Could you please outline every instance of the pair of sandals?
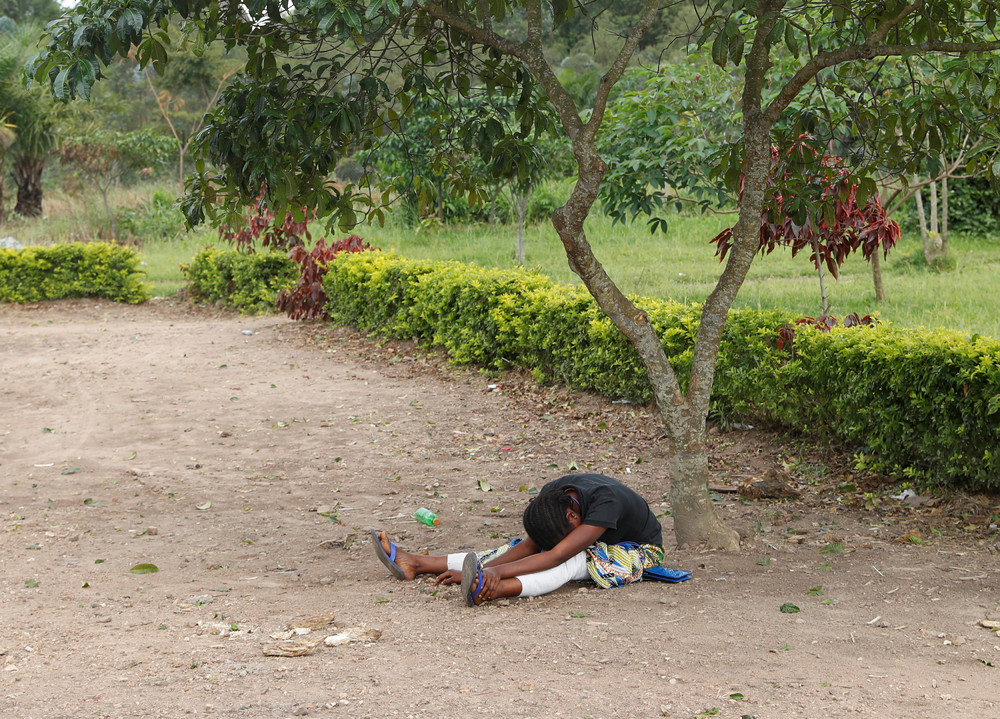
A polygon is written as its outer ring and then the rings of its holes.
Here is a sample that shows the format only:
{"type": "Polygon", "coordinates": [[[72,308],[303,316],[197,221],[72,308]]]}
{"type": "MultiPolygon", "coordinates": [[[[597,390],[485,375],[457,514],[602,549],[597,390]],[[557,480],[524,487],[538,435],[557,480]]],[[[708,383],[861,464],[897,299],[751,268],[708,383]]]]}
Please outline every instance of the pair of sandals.
{"type": "MultiPolygon", "coordinates": [[[[474,606],[476,598],[483,588],[484,580],[481,565],[477,555],[473,552],[469,552],[465,557],[463,564],[461,589],[462,595],[468,606],[474,606]]],[[[397,554],[397,546],[389,539],[390,552],[386,552],[375,529],[371,529],[370,532],[374,549],[377,557],[396,579],[402,580],[406,579],[405,573],[395,561],[397,554]]]]}
{"type": "MultiPolygon", "coordinates": [[[[484,585],[484,577],[480,560],[475,552],[469,552],[464,558],[462,571],[461,592],[463,598],[468,606],[473,606],[484,585]]],[[[394,561],[397,554],[397,546],[389,539],[390,551],[386,552],[375,530],[371,529],[371,536],[377,557],[396,578],[401,580],[406,578],[404,572],[394,561]]],[[[691,578],[691,571],[658,566],[649,568],[643,570],[642,581],[659,581],[671,583],[677,583],[685,581],[691,578]]]]}

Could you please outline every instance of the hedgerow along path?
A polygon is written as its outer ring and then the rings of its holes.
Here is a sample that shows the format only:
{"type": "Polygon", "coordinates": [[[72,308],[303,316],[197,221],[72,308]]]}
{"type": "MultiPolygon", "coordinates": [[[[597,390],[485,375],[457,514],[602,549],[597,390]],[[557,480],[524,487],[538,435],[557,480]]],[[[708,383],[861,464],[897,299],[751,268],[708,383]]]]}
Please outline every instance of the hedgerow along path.
{"type": "Polygon", "coordinates": [[[233,716],[699,716],[911,716],[992,715],[1000,640],[978,622],[998,618],[991,498],[954,497],[907,508],[852,473],[846,457],[805,451],[753,430],[716,434],[712,462],[722,515],[745,536],[741,552],[728,554],[670,551],[667,563],[694,571],[694,579],[682,585],[641,584],[612,592],[573,586],[542,598],[469,610],[454,589],[391,580],[366,541],[368,527],[384,528],[407,548],[434,552],[491,545],[517,532],[530,490],[573,468],[605,472],[632,484],[660,513],[667,480],[659,429],[648,411],[534,385],[522,376],[492,377],[457,369],[407,343],[375,344],[347,330],[271,317],[247,318],[168,300],[125,307],[98,300],[0,307],[3,415],[0,425],[0,577],[0,707],[9,715],[56,717],[233,716]],[[268,636],[305,618],[332,614],[339,626],[381,631],[378,640],[317,649],[304,657],[264,656],[268,636]],[[740,502],[731,490],[774,469],[804,494],[792,503],[740,502]],[[428,529],[411,518],[418,506],[429,506],[443,519],[440,529],[428,529]],[[139,565],[155,565],[156,573],[132,573],[139,565]]]}

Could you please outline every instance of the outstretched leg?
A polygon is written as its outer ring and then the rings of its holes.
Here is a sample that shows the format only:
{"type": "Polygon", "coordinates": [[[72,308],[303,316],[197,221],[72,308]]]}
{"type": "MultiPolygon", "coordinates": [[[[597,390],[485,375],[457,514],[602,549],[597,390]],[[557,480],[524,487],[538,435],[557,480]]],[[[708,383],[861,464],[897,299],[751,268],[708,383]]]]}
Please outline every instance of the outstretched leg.
{"type": "Polygon", "coordinates": [[[580,552],[565,562],[552,568],[535,573],[502,579],[492,588],[488,587],[483,576],[483,567],[473,554],[467,555],[463,564],[462,587],[463,596],[470,605],[478,605],[485,601],[502,598],[539,596],[554,591],[568,582],[585,580],[588,576],[586,552],[580,552]]]}
{"type": "Polygon", "coordinates": [[[441,574],[447,571],[448,556],[429,556],[414,554],[402,550],[390,540],[384,531],[377,532],[373,529],[371,531],[376,553],[381,562],[399,579],[410,580],[421,574],[441,574]]]}

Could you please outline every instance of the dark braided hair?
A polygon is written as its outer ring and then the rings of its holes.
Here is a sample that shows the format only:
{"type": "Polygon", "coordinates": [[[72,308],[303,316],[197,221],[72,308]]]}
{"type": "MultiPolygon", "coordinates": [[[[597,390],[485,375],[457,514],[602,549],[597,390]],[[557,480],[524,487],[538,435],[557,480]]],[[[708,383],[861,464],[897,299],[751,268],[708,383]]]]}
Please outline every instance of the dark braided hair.
{"type": "Polygon", "coordinates": [[[549,551],[564,538],[571,530],[571,526],[567,518],[567,510],[573,506],[573,498],[561,489],[553,489],[541,493],[526,505],[523,516],[523,524],[526,532],[533,542],[543,550],[549,551]]]}

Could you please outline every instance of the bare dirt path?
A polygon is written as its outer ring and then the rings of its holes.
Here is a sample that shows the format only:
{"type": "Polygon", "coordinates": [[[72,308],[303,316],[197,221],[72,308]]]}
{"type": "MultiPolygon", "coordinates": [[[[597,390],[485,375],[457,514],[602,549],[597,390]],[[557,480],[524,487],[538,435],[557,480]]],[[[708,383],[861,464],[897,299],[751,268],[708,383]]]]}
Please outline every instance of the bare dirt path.
{"type": "MultiPolygon", "coordinates": [[[[671,551],[666,563],[695,571],[682,585],[642,584],[608,592],[574,585],[542,598],[468,609],[453,588],[393,581],[373,556],[367,530],[382,527],[409,549],[435,552],[492,546],[518,532],[527,491],[575,467],[611,474],[633,485],[660,511],[667,485],[662,445],[646,411],[452,368],[405,344],[377,346],[348,331],[266,317],[245,318],[170,302],[131,307],[87,300],[0,309],[0,715],[12,717],[648,717],[997,717],[1000,638],[976,623],[999,617],[996,560],[980,535],[909,534],[906,514],[866,511],[825,492],[847,476],[822,461],[797,465],[793,481],[810,496],[786,503],[744,502],[721,492],[719,510],[747,536],[741,553],[671,551]],[[272,634],[332,613],[337,627],[297,637],[305,643],[353,626],[374,631],[366,641],[317,648],[303,656],[265,656],[272,634]],[[420,505],[440,514],[441,528],[428,529],[411,518],[420,505]],[[133,574],[139,564],[154,564],[157,573],[133,574]]],[[[734,432],[718,435],[712,461],[720,486],[754,477],[789,453],[762,434],[734,432]]]]}

